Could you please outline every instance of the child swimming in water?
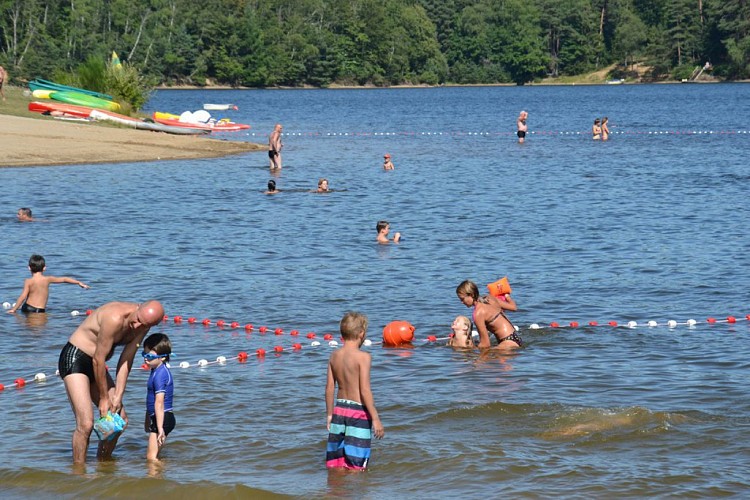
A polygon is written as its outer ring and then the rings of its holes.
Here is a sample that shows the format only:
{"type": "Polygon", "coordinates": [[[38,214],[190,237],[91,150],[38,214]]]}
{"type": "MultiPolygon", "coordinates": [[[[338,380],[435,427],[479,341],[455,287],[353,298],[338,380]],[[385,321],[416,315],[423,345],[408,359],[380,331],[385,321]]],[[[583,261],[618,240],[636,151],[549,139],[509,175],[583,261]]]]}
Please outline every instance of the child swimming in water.
{"type": "Polygon", "coordinates": [[[451,344],[456,346],[465,347],[475,347],[472,338],[472,329],[473,325],[470,319],[466,316],[458,315],[454,320],[451,326],[452,333],[451,344]]]}
{"type": "Polygon", "coordinates": [[[451,327],[453,334],[452,338],[448,342],[448,346],[459,348],[474,348],[475,346],[472,337],[472,325],[470,319],[465,316],[460,315],[455,318],[451,327]]]}

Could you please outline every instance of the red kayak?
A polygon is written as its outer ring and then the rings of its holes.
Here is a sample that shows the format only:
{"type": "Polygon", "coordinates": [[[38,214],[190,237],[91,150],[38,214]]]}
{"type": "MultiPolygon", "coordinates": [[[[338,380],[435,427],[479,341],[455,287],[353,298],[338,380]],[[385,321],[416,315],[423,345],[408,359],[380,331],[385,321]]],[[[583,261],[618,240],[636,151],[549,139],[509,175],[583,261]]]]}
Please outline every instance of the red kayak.
{"type": "Polygon", "coordinates": [[[45,113],[58,112],[63,113],[67,116],[71,116],[83,118],[89,118],[93,108],[82,106],[68,104],[52,101],[45,102],[33,101],[28,104],[28,108],[30,112],[45,113]]]}
{"type": "Polygon", "coordinates": [[[222,131],[237,131],[251,128],[251,126],[247,124],[243,124],[226,121],[220,121],[209,123],[194,123],[182,122],[176,119],[168,119],[157,116],[157,113],[153,113],[153,118],[155,122],[170,126],[190,128],[195,128],[217,132],[222,131]]]}

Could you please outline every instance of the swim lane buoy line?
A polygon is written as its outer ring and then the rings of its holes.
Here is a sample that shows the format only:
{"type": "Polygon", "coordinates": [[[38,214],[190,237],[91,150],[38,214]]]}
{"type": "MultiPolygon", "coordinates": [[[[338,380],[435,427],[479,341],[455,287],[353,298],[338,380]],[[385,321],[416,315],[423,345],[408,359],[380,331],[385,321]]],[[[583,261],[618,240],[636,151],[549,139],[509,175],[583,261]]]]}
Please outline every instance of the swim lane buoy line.
{"type": "MultiPolygon", "coordinates": [[[[213,361],[203,358],[195,362],[181,361],[178,366],[182,369],[195,368],[204,368],[217,365],[225,365],[232,360],[244,364],[253,358],[261,360],[268,354],[279,356],[285,353],[294,353],[322,346],[337,348],[340,344],[330,332],[322,335],[323,343],[318,338],[318,334],[311,331],[304,335],[310,342],[305,346],[296,339],[302,335],[299,329],[292,329],[287,333],[296,340],[288,348],[277,344],[270,349],[257,348],[254,352],[241,351],[233,356],[219,356],[213,361]]],[[[743,316],[727,316],[723,318],[709,317],[702,322],[692,319],[683,321],[669,320],[661,323],[654,320],[636,322],[632,320],[622,323],[615,321],[602,322],[594,321],[585,322],[571,321],[565,324],[559,322],[541,323],[533,323],[526,327],[530,330],[559,330],[596,327],[609,328],[625,328],[629,329],[663,327],[672,329],[682,326],[693,328],[701,324],[711,325],[732,324],[750,321],[750,314],[743,316]]],[[[384,328],[382,341],[365,340],[363,346],[368,347],[374,346],[393,347],[405,346],[415,342],[424,344],[447,341],[451,336],[440,337],[429,335],[423,339],[416,339],[414,334],[416,329],[409,321],[398,320],[390,323],[384,328]]],[[[162,323],[170,322],[174,325],[202,326],[206,329],[212,328],[222,330],[242,330],[251,335],[257,328],[251,323],[242,323],[238,321],[214,320],[207,318],[201,320],[193,316],[170,316],[164,315],[162,323]]],[[[38,372],[32,376],[16,378],[12,383],[6,385],[0,384],[0,392],[13,387],[20,389],[27,385],[27,380],[32,380],[40,385],[49,381],[49,377],[43,372],[38,372]]],[[[259,326],[256,331],[261,334],[286,335],[284,329],[259,326]]],[[[76,309],[70,312],[71,317],[93,314],[93,309],[86,309],[84,313],[76,309]]],[[[148,366],[144,364],[140,366],[140,371],[149,371],[148,366]]],[[[13,305],[4,301],[3,308],[7,310],[13,305]]],[[[475,338],[478,334],[475,330],[472,334],[475,338]]],[[[520,330],[519,326],[513,325],[516,330],[520,330]]],[[[56,369],[55,376],[60,376],[56,369]]]]}
{"type": "MultiPolygon", "coordinates": [[[[446,136],[451,137],[516,137],[516,131],[358,131],[354,132],[340,131],[285,131],[283,136],[327,138],[376,137],[413,137],[417,136],[434,137],[446,136]]],[[[737,136],[746,137],[750,135],[750,130],[743,129],[723,130],[691,129],[687,130],[611,130],[609,136],[688,136],[737,136]]],[[[538,130],[528,131],[527,135],[545,137],[581,137],[591,141],[591,130],[538,130]]],[[[268,137],[270,133],[249,132],[248,136],[268,137]]]]}

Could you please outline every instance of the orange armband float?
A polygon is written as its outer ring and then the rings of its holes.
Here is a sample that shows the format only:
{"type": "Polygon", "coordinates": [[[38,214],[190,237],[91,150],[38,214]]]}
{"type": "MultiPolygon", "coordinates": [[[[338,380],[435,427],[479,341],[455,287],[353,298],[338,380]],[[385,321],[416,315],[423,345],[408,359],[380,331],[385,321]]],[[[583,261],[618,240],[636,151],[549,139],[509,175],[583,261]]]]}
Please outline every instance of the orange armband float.
{"type": "Polygon", "coordinates": [[[512,293],[512,290],[508,280],[507,276],[502,278],[495,282],[488,284],[487,287],[492,296],[499,297],[512,293]]]}

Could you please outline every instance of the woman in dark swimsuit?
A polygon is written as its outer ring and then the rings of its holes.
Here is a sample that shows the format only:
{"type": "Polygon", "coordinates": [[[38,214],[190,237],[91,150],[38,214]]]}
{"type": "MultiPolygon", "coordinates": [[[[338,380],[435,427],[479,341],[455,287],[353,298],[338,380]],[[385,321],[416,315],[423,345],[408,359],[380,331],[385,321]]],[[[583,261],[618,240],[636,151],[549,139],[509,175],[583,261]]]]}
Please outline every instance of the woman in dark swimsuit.
{"type": "Polygon", "coordinates": [[[473,307],[473,319],[480,337],[479,348],[490,348],[489,332],[496,336],[499,349],[523,347],[522,339],[516,334],[515,328],[505,315],[504,310],[517,311],[517,305],[508,293],[503,296],[504,300],[491,296],[480,298],[477,285],[470,280],[466,280],[457,287],[456,293],[460,301],[468,307],[473,307]]]}

